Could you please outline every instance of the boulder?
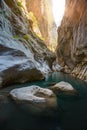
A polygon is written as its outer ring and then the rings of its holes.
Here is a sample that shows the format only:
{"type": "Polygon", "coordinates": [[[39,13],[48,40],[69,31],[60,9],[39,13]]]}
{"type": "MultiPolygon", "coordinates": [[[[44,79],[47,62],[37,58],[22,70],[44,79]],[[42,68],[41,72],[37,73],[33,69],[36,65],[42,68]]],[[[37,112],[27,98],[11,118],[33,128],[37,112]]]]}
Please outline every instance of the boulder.
{"type": "MultiPolygon", "coordinates": [[[[12,51],[5,51],[4,53],[4,50],[0,56],[0,88],[3,87],[17,83],[22,83],[29,82],[37,80],[41,80],[45,78],[44,77],[42,73],[38,69],[34,63],[34,60],[30,59],[25,56],[23,52],[15,50],[10,50],[12,51]]],[[[7,47],[3,47],[5,50],[10,48],[7,47]]]]}
{"type": "Polygon", "coordinates": [[[76,91],[73,87],[72,85],[67,82],[62,81],[58,83],[51,87],[50,88],[54,93],[61,92],[63,92],[67,94],[67,93],[70,94],[75,94],[76,92],[76,91]]]}
{"type": "Polygon", "coordinates": [[[34,86],[25,87],[11,90],[10,94],[12,98],[16,103],[20,103],[21,105],[23,102],[23,106],[26,108],[27,106],[27,108],[31,113],[36,114],[37,114],[37,113],[41,115],[41,114],[44,115],[53,115],[53,112],[54,114],[57,107],[57,102],[55,94],[50,90],[48,89],[40,88],[39,86],[33,85],[34,86]]]}
{"type": "Polygon", "coordinates": [[[64,67],[61,67],[55,60],[52,67],[52,68],[54,71],[58,71],[61,72],[59,71],[63,72],[64,71],[64,67]]]}

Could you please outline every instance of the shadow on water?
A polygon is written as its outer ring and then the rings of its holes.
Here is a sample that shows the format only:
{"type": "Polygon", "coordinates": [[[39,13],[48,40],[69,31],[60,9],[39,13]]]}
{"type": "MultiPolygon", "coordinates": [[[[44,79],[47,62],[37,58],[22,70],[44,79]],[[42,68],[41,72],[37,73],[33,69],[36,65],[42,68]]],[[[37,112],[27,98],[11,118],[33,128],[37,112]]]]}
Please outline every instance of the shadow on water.
{"type": "Polygon", "coordinates": [[[73,96],[62,94],[64,93],[59,93],[57,96],[58,104],[59,108],[58,109],[58,113],[56,116],[52,117],[48,117],[36,116],[30,114],[32,113],[29,113],[22,109],[17,105],[10,99],[7,99],[6,102],[1,102],[0,105],[0,130],[87,130],[87,83],[84,82],[78,79],[76,79],[69,75],[57,72],[47,75],[45,81],[40,81],[18,85],[11,86],[7,88],[2,89],[0,93],[8,93],[11,89],[16,88],[27,86],[35,84],[45,88],[57,83],[61,81],[65,81],[68,82],[77,90],[78,94],[77,96],[73,96]]]}

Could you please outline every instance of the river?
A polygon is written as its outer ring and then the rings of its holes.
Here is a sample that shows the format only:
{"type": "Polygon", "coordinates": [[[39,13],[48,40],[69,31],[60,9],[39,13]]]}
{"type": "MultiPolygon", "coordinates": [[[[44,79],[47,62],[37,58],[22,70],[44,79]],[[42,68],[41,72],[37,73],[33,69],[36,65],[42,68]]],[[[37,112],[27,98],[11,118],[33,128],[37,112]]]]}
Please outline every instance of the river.
{"type": "Polygon", "coordinates": [[[0,130],[87,130],[87,83],[73,77],[67,74],[64,74],[59,72],[55,72],[46,76],[45,80],[41,81],[38,81],[31,83],[12,85],[14,86],[9,86],[0,90],[0,93],[1,95],[8,95],[9,91],[15,88],[23,87],[31,85],[38,85],[44,88],[48,87],[61,81],[65,81],[70,83],[77,91],[78,95],[74,96],[75,95],[67,95],[63,93],[59,93],[57,96],[59,109],[58,107],[58,113],[56,116],[52,117],[46,117],[32,115],[24,109],[22,109],[16,104],[8,97],[8,98],[5,96],[5,99],[1,100],[0,101],[0,130]]]}

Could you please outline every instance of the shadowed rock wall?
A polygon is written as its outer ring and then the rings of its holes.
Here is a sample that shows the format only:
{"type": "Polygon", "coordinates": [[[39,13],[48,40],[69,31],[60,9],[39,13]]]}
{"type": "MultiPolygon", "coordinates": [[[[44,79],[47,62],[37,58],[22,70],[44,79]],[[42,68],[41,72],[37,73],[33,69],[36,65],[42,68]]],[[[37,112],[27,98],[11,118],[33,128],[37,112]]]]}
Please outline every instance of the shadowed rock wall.
{"type": "MultiPolygon", "coordinates": [[[[65,68],[67,68],[68,72],[73,74],[75,76],[86,81],[87,81],[87,1],[85,0],[66,0],[65,14],[64,15],[61,25],[58,29],[58,42],[57,51],[58,61],[61,66],[65,66],[65,68]]],[[[66,71],[66,69],[64,70],[66,71]]]]}

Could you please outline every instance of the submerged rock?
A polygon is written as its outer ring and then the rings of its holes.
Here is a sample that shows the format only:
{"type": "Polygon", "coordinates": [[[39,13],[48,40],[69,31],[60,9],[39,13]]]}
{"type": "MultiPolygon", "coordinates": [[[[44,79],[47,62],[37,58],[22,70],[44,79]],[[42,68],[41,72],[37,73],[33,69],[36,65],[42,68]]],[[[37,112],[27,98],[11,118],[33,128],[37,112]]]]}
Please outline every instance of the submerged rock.
{"type": "Polygon", "coordinates": [[[14,101],[21,103],[19,104],[23,103],[23,107],[25,105],[28,109],[28,110],[34,114],[35,114],[39,113],[37,114],[48,115],[53,115],[53,114],[55,111],[57,107],[57,102],[55,94],[50,90],[48,89],[41,88],[38,86],[34,85],[32,86],[26,87],[15,89],[13,89],[10,93],[11,96],[13,100],[16,100],[14,101]]]}
{"type": "Polygon", "coordinates": [[[7,96],[0,94],[0,104],[2,103],[5,104],[3,103],[8,103],[8,99],[7,96]]]}
{"type": "Polygon", "coordinates": [[[67,82],[62,81],[58,83],[51,87],[50,88],[54,93],[61,92],[63,92],[67,94],[75,94],[76,92],[76,91],[73,87],[72,85],[67,82]]]}

